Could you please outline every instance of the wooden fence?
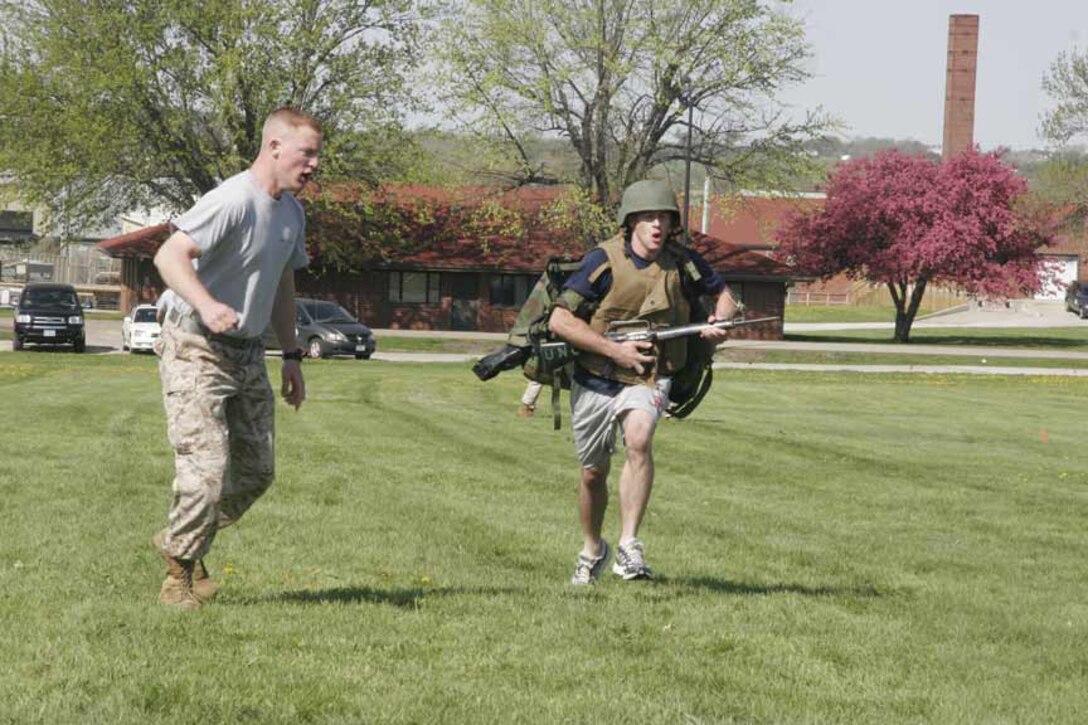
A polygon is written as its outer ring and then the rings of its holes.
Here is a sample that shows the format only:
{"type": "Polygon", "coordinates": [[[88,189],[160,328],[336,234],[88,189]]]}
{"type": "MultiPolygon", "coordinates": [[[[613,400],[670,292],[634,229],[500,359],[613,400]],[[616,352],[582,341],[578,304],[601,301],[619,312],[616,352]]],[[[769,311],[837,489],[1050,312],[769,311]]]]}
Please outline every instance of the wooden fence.
{"type": "MultiPolygon", "coordinates": [[[[811,289],[806,285],[789,288],[787,298],[787,304],[807,306],[893,306],[891,295],[886,285],[863,282],[853,282],[846,291],[825,291],[811,289]]],[[[934,286],[928,286],[919,309],[930,311],[943,309],[969,302],[971,298],[963,291],[955,288],[934,286]]]]}

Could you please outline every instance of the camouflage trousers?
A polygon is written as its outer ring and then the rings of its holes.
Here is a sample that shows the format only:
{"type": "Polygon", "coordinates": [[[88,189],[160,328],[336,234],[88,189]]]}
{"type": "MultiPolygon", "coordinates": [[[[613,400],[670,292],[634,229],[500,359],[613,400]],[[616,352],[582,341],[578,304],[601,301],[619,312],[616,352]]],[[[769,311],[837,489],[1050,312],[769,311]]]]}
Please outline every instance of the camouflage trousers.
{"type": "Polygon", "coordinates": [[[274,395],[267,376],[263,346],[258,342],[241,347],[213,341],[201,335],[184,331],[168,320],[162,327],[159,368],[161,377],[168,436],[175,453],[175,475],[167,529],[163,547],[167,555],[184,560],[204,558],[218,530],[237,521],[270,486],[274,478],[274,395]]]}

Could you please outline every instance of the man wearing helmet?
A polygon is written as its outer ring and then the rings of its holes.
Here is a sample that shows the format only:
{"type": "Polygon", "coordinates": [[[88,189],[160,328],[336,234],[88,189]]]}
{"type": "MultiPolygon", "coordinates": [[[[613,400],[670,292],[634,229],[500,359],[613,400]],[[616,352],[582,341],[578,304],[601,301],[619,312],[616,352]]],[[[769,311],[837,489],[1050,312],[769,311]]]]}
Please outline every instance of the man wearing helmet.
{"type": "MultiPolygon", "coordinates": [[[[671,326],[691,323],[692,301],[706,294],[717,298],[709,321],[734,318],[738,306],[724,280],[696,253],[680,245],[673,237],[682,235],[676,198],[666,183],[647,179],[625,189],[617,220],[623,231],[586,254],[578,271],[570,276],[549,320],[550,330],[582,352],[575,363],[571,395],[573,436],[581,468],[579,505],[584,541],[571,582],[576,585],[593,584],[607,564],[612,550],[600,534],[608,501],[607,483],[617,428],[622,431],[626,457],[619,484],[621,528],[613,571],[625,580],[653,578],[637,534],[650,497],[654,475],[652,444],[657,423],[667,408],[671,374],[684,367],[687,339],[674,339],[656,346],[650,342],[614,342],[603,335],[611,323],[642,319],[653,326],[671,326]],[[694,265],[695,275],[684,273],[694,265]]],[[[726,340],[726,330],[708,329],[701,335],[712,343],[726,340]]]]}

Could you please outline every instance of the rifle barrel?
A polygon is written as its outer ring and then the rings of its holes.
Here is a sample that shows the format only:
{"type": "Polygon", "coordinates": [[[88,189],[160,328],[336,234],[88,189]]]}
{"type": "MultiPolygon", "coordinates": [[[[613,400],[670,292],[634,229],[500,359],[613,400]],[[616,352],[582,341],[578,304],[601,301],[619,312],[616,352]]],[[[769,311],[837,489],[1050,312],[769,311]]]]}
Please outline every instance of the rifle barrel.
{"type": "Polygon", "coordinates": [[[773,316],[759,318],[736,320],[722,320],[712,323],[696,323],[670,328],[664,328],[653,332],[651,338],[659,340],[666,340],[700,333],[704,330],[713,328],[720,329],[731,329],[736,327],[777,320],[780,318],[773,316]]]}

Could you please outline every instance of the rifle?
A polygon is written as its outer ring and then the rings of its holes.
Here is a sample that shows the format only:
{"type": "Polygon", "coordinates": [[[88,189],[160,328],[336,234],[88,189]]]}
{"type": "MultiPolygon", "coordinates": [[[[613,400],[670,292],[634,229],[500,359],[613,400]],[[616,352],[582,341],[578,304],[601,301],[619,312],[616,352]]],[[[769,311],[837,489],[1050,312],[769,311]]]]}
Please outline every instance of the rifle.
{"type": "MultiPolygon", "coordinates": [[[[505,345],[502,349],[480,359],[472,369],[481,381],[490,379],[505,370],[513,369],[525,363],[533,353],[538,355],[542,366],[548,369],[555,369],[574,359],[577,351],[566,341],[540,341],[528,346],[505,345]]],[[[669,328],[652,328],[647,320],[637,320],[612,323],[611,329],[604,335],[608,338],[618,342],[632,341],[646,341],[653,342],[698,334],[707,329],[731,329],[736,327],[778,320],[777,316],[759,318],[723,320],[712,323],[695,323],[669,328]]]]}
{"type": "MultiPolygon", "coordinates": [[[[708,329],[732,329],[737,327],[778,320],[777,315],[759,318],[722,320],[711,323],[695,323],[673,327],[652,328],[647,320],[637,320],[612,322],[604,337],[616,342],[640,341],[655,342],[699,334],[708,329]]],[[[564,364],[575,357],[576,351],[570,344],[564,341],[540,342],[535,348],[542,362],[550,368],[564,364]]]]}

